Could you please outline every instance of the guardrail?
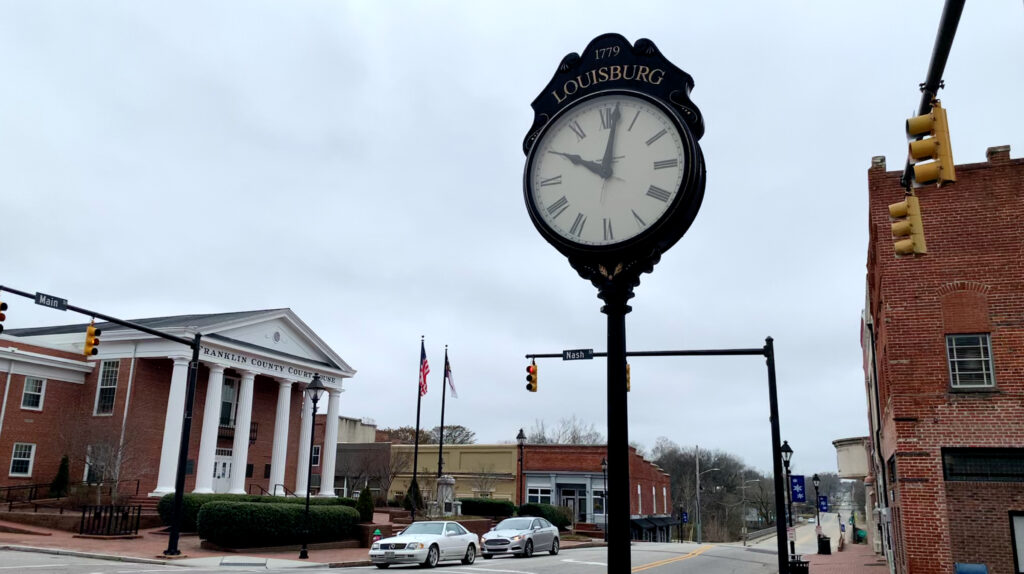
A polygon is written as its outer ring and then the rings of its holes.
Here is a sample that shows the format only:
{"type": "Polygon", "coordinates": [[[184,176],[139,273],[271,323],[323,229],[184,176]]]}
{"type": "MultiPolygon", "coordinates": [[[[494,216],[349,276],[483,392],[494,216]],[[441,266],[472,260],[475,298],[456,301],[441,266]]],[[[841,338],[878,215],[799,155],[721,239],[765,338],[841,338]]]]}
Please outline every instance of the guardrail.
{"type": "Polygon", "coordinates": [[[747,542],[764,538],[777,535],[777,528],[774,526],[767,528],[763,529],[752,532],[748,532],[745,537],[744,541],[747,542]]]}

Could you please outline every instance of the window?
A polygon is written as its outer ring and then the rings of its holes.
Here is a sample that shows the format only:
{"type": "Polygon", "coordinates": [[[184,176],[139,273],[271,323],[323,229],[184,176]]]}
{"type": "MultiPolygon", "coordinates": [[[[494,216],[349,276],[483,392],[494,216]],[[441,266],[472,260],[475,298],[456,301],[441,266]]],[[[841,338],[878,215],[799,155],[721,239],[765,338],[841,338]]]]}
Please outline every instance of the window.
{"type": "Polygon", "coordinates": [[[42,410],[45,385],[45,380],[33,377],[26,377],[24,385],[21,408],[33,410],[42,410]]]}
{"type": "Polygon", "coordinates": [[[528,488],[528,492],[527,501],[531,503],[536,503],[551,504],[551,488],[528,488]]]}
{"type": "Polygon", "coordinates": [[[595,490],[593,494],[593,503],[594,513],[603,515],[605,513],[604,508],[605,501],[604,492],[601,490],[595,490]]]}
{"type": "Polygon", "coordinates": [[[312,457],[311,462],[312,466],[320,466],[320,461],[321,445],[314,445],[312,449],[312,457]]]}
{"type": "Polygon", "coordinates": [[[450,534],[455,535],[459,535],[467,533],[456,523],[451,522],[446,524],[446,531],[450,534]]]}
{"type": "Polygon", "coordinates": [[[271,472],[271,464],[265,464],[264,473],[264,474],[263,478],[268,479],[270,478],[271,472]]]}
{"type": "Polygon", "coordinates": [[[11,476],[31,477],[34,456],[35,444],[25,443],[14,443],[9,474],[11,476]]]}
{"type": "Polygon", "coordinates": [[[219,426],[233,428],[235,421],[235,414],[237,398],[237,392],[239,380],[233,377],[225,377],[221,397],[221,412],[219,426]]]}
{"type": "Polygon", "coordinates": [[[1024,448],[943,448],[942,453],[945,481],[1006,482],[1024,482],[1024,448]]]}
{"type": "Polygon", "coordinates": [[[1024,556],[1024,513],[1016,511],[1010,511],[1011,531],[1011,537],[1013,541],[1013,550],[1015,567],[1014,572],[1019,574],[1024,572],[1024,564],[1021,563],[1024,556]]]}
{"type": "Polygon", "coordinates": [[[953,389],[968,388],[983,388],[995,386],[994,371],[990,348],[990,334],[971,334],[969,335],[946,335],[946,342],[951,384],[953,389]]]}
{"type": "Polygon", "coordinates": [[[115,360],[113,361],[102,361],[99,378],[96,400],[94,410],[94,415],[109,415],[113,414],[114,402],[116,391],[119,366],[119,362],[115,360]]]}
{"type": "Polygon", "coordinates": [[[667,507],[667,487],[663,486],[663,514],[668,514],[667,507]]]}

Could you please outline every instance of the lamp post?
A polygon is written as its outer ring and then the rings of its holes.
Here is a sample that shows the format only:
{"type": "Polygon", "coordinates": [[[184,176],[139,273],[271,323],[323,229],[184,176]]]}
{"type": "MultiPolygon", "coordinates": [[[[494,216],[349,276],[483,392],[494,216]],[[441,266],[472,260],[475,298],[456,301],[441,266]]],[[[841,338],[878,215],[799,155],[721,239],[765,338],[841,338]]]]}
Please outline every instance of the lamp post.
{"type": "Polygon", "coordinates": [[[679,524],[678,528],[679,542],[683,544],[683,530],[684,528],[683,517],[685,510],[685,508],[682,503],[680,503],[679,510],[679,524]]]}
{"type": "MultiPolygon", "coordinates": [[[[792,485],[790,475],[790,463],[793,453],[792,448],[788,445],[788,441],[784,441],[780,449],[785,470],[786,480],[787,507],[788,527],[793,528],[792,505],[792,485]]],[[[790,561],[795,555],[795,541],[791,537],[789,541],[790,551],[790,561]]]]}
{"type": "Polygon", "coordinates": [[[820,528],[820,506],[819,491],[820,479],[819,475],[815,473],[812,478],[812,482],[815,489],[816,522],[816,530],[820,528]]]}
{"type": "Polygon", "coordinates": [[[742,524],[741,531],[741,535],[743,539],[743,546],[745,546],[747,541],[746,536],[748,528],[747,529],[748,520],[747,522],[746,507],[745,490],[747,484],[753,482],[760,482],[760,479],[750,479],[744,481],[741,486],[742,494],[742,513],[741,518],[742,524]]]}
{"type": "MultiPolygon", "coordinates": [[[[696,519],[697,541],[698,545],[702,543],[702,517],[700,497],[701,488],[700,485],[700,476],[706,473],[721,470],[718,468],[712,468],[703,471],[697,472],[696,477],[696,507],[697,514],[696,519]]],[[[697,462],[699,469],[699,459],[697,462]]]]}
{"type": "Polygon", "coordinates": [[[516,438],[519,449],[519,493],[518,500],[520,507],[523,503],[523,490],[524,486],[523,484],[525,480],[523,468],[524,460],[524,448],[527,438],[522,428],[520,428],[516,438]]]}
{"type": "Polygon", "coordinates": [[[310,526],[309,505],[311,485],[312,457],[314,442],[315,418],[317,411],[317,404],[326,388],[322,383],[319,374],[314,374],[312,381],[307,385],[304,391],[310,399],[312,403],[312,413],[310,423],[310,439],[305,507],[305,525],[301,550],[300,549],[299,559],[308,559],[308,540],[310,532],[310,526]]]}
{"type": "Polygon", "coordinates": [[[607,491],[608,487],[607,482],[607,473],[608,465],[607,458],[603,457],[601,461],[601,465],[604,481],[602,491],[602,508],[604,524],[603,523],[604,536],[604,540],[606,543],[608,539],[607,536],[608,523],[607,516],[607,491]]]}

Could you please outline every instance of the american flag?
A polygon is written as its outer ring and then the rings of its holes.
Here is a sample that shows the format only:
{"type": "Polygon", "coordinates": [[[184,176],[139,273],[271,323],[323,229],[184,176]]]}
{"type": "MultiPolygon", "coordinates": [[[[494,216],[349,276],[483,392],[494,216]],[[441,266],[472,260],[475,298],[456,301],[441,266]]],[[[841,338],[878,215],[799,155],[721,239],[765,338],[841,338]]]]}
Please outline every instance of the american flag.
{"type": "Polygon", "coordinates": [[[444,375],[448,383],[451,390],[451,394],[453,398],[457,398],[456,388],[455,388],[452,376],[450,365],[446,353],[445,362],[445,371],[444,375]]]}
{"type": "Polygon", "coordinates": [[[424,396],[427,392],[427,375],[429,374],[430,370],[427,358],[425,352],[425,347],[423,341],[421,341],[421,359],[419,379],[419,392],[420,396],[424,396]]]}

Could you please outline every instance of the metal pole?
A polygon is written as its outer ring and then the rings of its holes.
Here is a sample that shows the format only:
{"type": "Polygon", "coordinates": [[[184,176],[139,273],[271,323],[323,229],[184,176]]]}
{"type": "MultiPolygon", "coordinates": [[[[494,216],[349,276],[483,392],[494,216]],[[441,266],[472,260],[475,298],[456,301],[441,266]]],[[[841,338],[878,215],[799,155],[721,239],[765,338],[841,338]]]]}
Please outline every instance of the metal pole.
{"type": "Polygon", "coordinates": [[[174,500],[173,504],[168,546],[164,553],[168,556],[176,556],[181,553],[178,546],[179,540],[181,519],[183,507],[183,499],[185,476],[187,461],[197,375],[199,367],[199,358],[201,334],[195,333],[191,346],[193,351],[187,378],[186,393],[176,474],[174,500]]]}
{"type": "Polygon", "coordinates": [[[779,574],[789,573],[786,543],[787,534],[783,518],[785,506],[784,500],[781,449],[781,443],[774,354],[773,337],[767,337],[764,352],[768,372],[770,416],[773,456],[774,497],[775,501],[777,541],[777,549],[779,564],[779,574]]]}
{"type": "Polygon", "coordinates": [[[699,445],[697,445],[695,452],[696,490],[696,521],[697,541],[698,545],[702,543],[701,505],[700,496],[700,479],[699,456],[699,445]]]}
{"type": "MultiPolygon", "coordinates": [[[[792,502],[791,483],[791,474],[788,462],[786,465],[785,471],[787,482],[787,506],[788,526],[793,528],[792,502]]],[[[791,557],[795,557],[795,540],[789,539],[789,551],[791,557]]]]}
{"type": "Polygon", "coordinates": [[[524,445],[519,443],[519,486],[518,499],[520,507],[524,503],[523,494],[524,481],[523,468],[524,445]]]}
{"type": "Polygon", "coordinates": [[[608,518],[607,495],[608,487],[607,470],[606,466],[602,468],[604,483],[602,493],[602,504],[604,516],[604,540],[607,544],[608,538],[608,518]]]}
{"type": "Polygon", "coordinates": [[[299,559],[308,559],[308,540],[310,532],[310,527],[309,506],[311,486],[311,475],[313,450],[315,439],[315,417],[317,413],[317,405],[319,397],[314,394],[311,398],[312,404],[312,409],[309,454],[307,476],[307,481],[305,505],[305,528],[304,528],[302,545],[300,550],[299,559]]]}
{"type": "Polygon", "coordinates": [[[631,309],[626,303],[632,295],[632,285],[610,284],[598,294],[606,302],[600,310],[607,315],[607,411],[609,482],[609,490],[620,494],[610,497],[607,513],[608,537],[608,572],[627,573],[631,571],[630,527],[629,456],[628,431],[628,396],[626,390],[626,341],[625,316],[631,309]]]}

